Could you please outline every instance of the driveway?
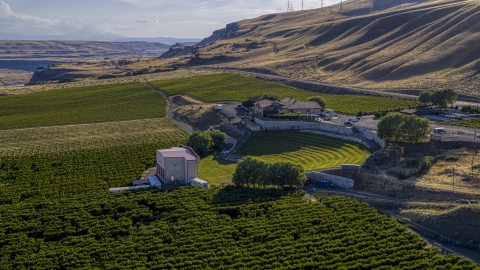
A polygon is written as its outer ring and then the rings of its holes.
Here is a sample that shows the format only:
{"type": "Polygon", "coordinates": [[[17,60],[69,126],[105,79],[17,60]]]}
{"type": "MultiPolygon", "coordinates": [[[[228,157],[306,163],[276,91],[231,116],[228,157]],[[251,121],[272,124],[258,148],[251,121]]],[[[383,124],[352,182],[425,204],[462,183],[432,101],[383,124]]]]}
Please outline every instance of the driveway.
{"type": "Polygon", "coordinates": [[[180,107],[180,106],[172,102],[171,98],[164,92],[153,85],[146,83],[147,86],[156,91],[162,94],[167,100],[169,104],[168,103],[167,117],[181,128],[187,132],[189,133],[193,133],[194,129],[190,126],[187,124],[177,120],[173,118],[173,112],[180,107]]]}
{"type": "Polygon", "coordinates": [[[223,107],[222,112],[229,117],[233,115],[236,117],[234,118],[229,118],[231,122],[232,121],[236,121],[238,122],[241,118],[242,117],[246,115],[246,110],[240,108],[237,106],[241,105],[241,102],[230,102],[228,103],[223,105],[223,107]]]}

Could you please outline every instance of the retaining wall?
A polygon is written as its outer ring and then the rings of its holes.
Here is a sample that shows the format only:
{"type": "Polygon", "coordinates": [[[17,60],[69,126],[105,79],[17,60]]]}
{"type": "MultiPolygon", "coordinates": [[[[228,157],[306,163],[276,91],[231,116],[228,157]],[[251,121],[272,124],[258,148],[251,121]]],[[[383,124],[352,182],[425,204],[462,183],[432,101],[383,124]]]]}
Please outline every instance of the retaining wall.
{"type": "Polygon", "coordinates": [[[335,185],[339,187],[348,189],[353,188],[354,184],[354,180],[347,178],[339,176],[324,173],[318,172],[307,172],[306,174],[309,179],[310,177],[313,181],[314,179],[313,183],[317,180],[325,180],[330,181],[335,185]]]}
{"type": "Polygon", "coordinates": [[[275,121],[263,120],[255,117],[254,119],[255,123],[259,124],[265,130],[286,130],[290,129],[303,130],[312,130],[323,131],[341,134],[349,135],[353,135],[353,131],[349,128],[341,126],[331,124],[315,122],[290,121],[275,121]]]}

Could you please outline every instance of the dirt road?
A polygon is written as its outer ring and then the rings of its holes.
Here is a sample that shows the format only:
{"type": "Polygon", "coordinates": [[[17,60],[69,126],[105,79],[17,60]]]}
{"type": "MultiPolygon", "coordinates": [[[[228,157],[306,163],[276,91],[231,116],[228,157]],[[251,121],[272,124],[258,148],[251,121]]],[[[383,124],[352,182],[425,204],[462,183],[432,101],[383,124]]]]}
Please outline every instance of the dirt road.
{"type": "Polygon", "coordinates": [[[189,133],[193,133],[194,129],[190,126],[182,122],[178,121],[173,118],[173,112],[180,107],[180,106],[174,103],[173,102],[169,96],[163,91],[159,89],[153,85],[146,83],[147,86],[156,91],[160,93],[166,98],[168,102],[167,117],[181,128],[187,132],[189,133]]]}

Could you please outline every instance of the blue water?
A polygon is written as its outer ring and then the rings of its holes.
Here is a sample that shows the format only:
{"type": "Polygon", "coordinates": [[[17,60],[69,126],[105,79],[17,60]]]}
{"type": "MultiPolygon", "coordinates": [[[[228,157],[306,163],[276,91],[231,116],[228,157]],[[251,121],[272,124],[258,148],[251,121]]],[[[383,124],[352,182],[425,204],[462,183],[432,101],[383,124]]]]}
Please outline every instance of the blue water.
{"type": "Polygon", "coordinates": [[[25,71],[34,72],[37,68],[39,66],[48,66],[48,65],[57,63],[59,63],[54,61],[36,60],[0,60],[0,69],[6,69],[21,70],[25,71]]]}

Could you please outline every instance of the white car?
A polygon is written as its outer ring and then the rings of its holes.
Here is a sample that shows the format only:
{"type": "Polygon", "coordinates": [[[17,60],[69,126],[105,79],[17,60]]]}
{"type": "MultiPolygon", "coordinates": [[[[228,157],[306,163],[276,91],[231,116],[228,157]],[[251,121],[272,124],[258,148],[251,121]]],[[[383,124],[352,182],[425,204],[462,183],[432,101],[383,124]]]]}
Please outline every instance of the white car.
{"type": "Polygon", "coordinates": [[[356,118],[353,118],[348,120],[351,122],[357,122],[360,120],[356,118]]]}

